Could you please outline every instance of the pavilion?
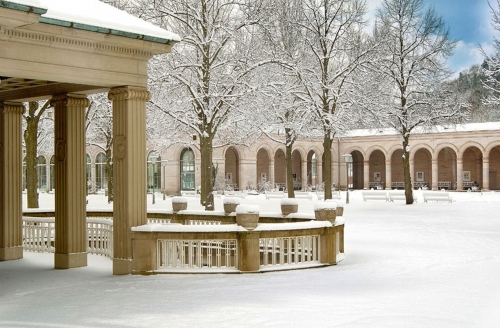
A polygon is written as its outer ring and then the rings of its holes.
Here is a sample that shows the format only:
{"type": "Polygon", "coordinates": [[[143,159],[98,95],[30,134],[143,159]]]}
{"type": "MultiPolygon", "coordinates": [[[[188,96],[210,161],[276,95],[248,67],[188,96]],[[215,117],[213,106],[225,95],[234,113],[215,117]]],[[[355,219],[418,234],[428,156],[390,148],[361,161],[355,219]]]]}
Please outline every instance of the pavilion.
{"type": "Polygon", "coordinates": [[[152,56],[169,52],[174,44],[180,41],[179,36],[96,0],[0,0],[0,261],[19,259],[23,258],[22,233],[22,140],[21,121],[25,108],[22,102],[49,99],[54,109],[56,176],[55,212],[56,232],[54,266],[61,269],[87,266],[86,239],[86,191],[85,110],[89,105],[88,94],[107,91],[113,107],[114,169],[114,242],[113,275],[131,274],[132,259],[131,227],[146,224],[146,141],[146,103],[150,97],[147,87],[147,63],[152,56]]]}

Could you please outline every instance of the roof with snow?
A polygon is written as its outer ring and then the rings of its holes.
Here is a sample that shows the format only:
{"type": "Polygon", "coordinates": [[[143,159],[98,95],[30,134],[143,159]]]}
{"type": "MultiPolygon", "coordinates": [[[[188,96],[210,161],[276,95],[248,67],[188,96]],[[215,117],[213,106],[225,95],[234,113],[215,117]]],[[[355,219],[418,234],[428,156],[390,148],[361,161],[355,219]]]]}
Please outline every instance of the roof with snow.
{"type": "Polygon", "coordinates": [[[17,10],[39,14],[41,15],[39,21],[43,23],[108,34],[149,41],[152,42],[169,44],[178,42],[182,39],[176,34],[163,29],[155,25],[140,19],[123,11],[97,0],[12,0],[6,1],[0,0],[0,7],[4,7],[17,10]]]}

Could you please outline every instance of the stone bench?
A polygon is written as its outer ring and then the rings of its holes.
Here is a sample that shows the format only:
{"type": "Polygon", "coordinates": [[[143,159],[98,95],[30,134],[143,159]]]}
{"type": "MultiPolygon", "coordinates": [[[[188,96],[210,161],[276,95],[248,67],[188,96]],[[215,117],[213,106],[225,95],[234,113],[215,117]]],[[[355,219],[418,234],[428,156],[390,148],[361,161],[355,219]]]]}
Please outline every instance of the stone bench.
{"type": "Polygon", "coordinates": [[[240,191],[226,191],[228,190],[224,191],[224,195],[230,197],[234,197],[245,198],[247,194],[247,193],[240,191]]]}
{"type": "Polygon", "coordinates": [[[200,195],[195,191],[193,190],[184,190],[182,191],[181,192],[181,196],[186,197],[196,197],[200,195]]]}
{"type": "MultiPolygon", "coordinates": [[[[406,201],[406,197],[405,192],[404,190],[393,190],[388,192],[388,201],[393,202],[395,201],[393,200],[401,200],[406,201]]],[[[417,201],[417,197],[415,195],[413,198],[415,203],[417,201]]]]}
{"type": "Polygon", "coordinates": [[[285,198],[285,193],[282,191],[265,191],[265,193],[266,199],[275,198],[285,198]]]}
{"type": "Polygon", "coordinates": [[[423,196],[424,202],[433,201],[443,201],[452,202],[452,198],[449,193],[450,192],[441,191],[437,191],[433,192],[429,191],[430,192],[423,192],[423,196]]]}
{"type": "Polygon", "coordinates": [[[365,190],[363,191],[362,192],[362,196],[364,201],[371,200],[383,200],[388,201],[387,194],[385,191],[365,190]]]}
{"type": "Polygon", "coordinates": [[[294,190],[294,194],[295,198],[300,199],[306,199],[311,200],[311,194],[309,192],[295,191],[294,190]]]}
{"type": "MultiPolygon", "coordinates": [[[[341,199],[341,196],[340,191],[332,191],[332,199],[341,199]]],[[[318,200],[323,200],[325,199],[324,192],[322,191],[317,191],[316,193],[318,200]]]]}

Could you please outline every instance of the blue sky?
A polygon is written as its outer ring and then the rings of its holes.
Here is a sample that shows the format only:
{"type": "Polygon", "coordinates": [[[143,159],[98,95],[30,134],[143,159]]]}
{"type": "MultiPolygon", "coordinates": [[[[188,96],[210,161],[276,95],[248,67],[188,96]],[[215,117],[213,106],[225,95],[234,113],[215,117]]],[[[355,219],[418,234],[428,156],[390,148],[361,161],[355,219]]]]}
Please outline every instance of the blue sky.
{"type": "MultiPolygon", "coordinates": [[[[489,53],[493,52],[492,43],[494,36],[500,37],[500,32],[495,32],[491,25],[491,15],[488,0],[424,0],[427,5],[433,5],[436,10],[445,20],[449,28],[453,38],[458,41],[455,48],[454,54],[448,61],[449,67],[454,70],[456,76],[461,71],[468,68],[474,64],[479,64],[484,60],[479,50],[479,44],[489,53]]],[[[366,0],[371,14],[375,12],[375,8],[379,6],[382,0],[366,0]]],[[[489,0],[492,5],[496,8],[497,0],[489,0]]]]}

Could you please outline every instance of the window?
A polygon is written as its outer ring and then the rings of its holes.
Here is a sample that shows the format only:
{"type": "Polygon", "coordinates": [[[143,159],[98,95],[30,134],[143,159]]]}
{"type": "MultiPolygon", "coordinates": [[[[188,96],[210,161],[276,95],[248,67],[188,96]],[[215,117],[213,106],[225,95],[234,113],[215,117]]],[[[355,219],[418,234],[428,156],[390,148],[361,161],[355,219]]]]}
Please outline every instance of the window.
{"type": "Polygon", "coordinates": [[[195,171],[194,152],[189,148],[184,150],[181,154],[181,170],[180,174],[181,182],[181,190],[195,190],[195,171]]]}

